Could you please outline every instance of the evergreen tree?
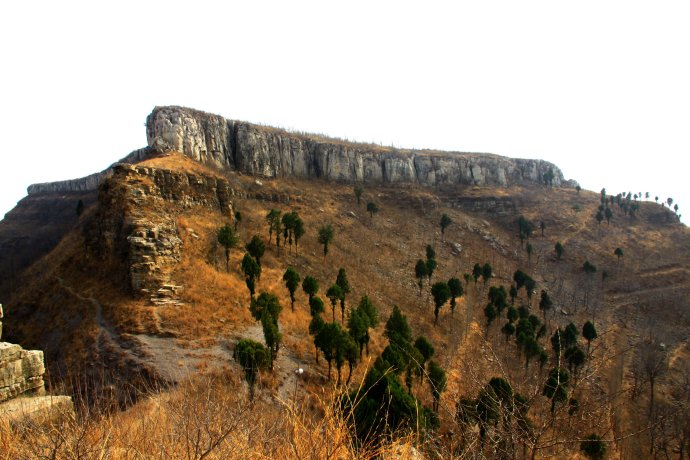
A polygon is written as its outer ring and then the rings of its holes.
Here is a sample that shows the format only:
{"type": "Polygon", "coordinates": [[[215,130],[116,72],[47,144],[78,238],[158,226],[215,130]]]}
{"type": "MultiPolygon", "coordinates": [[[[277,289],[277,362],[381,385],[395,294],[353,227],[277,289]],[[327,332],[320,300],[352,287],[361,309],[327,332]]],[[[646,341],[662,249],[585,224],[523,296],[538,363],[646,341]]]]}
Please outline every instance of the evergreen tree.
{"type": "Polygon", "coordinates": [[[302,288],[304,292],[308,295],[310,302],[319,290],[319,286],[318,282],[314,277],[310,276],[306,276],[302,283],[302,288]]]}
{"type": "Polygon", "coordinates": [[[378,205],[376,203],[372,202],[368,202],[367,205],[367,211],[370,215],[370,219],[373,220],[373,215],[377,213],[378,213],[379,209],[378,205]]]}
{"type": "Polygon", "coordinates": [[[420,372],[419,370],[420,381],[424,374],[424,370],[426,362],[434,356],[435,350],[433,346],[427,338],[423,336],[419,336],[415,341],[414,346],[419,352],[421,356],[421,361],[419,362],[420,372]]]}
{"type": "Polygon", "coordinates": [[[442,234],[442,241],[445,241],[444,234],[447,227],[452,224],[452,220],[448,215],[444,213],[441,218],[440,222],[440,226],[442,234]]]}
{"type": "Polygon", "coordinates": [[[474,280],[475,285],[476,285],[478,280],[482,275],[482,267],[479,263],[475,263],[474,268],[473,266],[472,276],[474,280]]]}
{"type": "Polygon", "coordinates": [[[265,244],[258,235],[254,235],[250,241],[250,242],[246,244],[245,248],[248,253],[254,258],[259,266],[261,266],[260,260],[263,255],[265,251],[265,244]]]}
{"type": "Polygon", "coordinates": [[[256,261],[250,254],[246,253],[241,263],[241,268],[245,276],[245,281],[250,293],[250,298],[254,299],[253,298],[255,290],[256,282],[260,277],[261,273],[261,268],[256,261]]]}
{"type": "Polygon", "coordinates": [[[591,321],[587,321],[583,326],[582,332],[582,336],[587,340],[587,355],[589,355],[591,341],[597,338],[597,333],[593,323],[591,321]]]}
{"type": "Polygon", "coordinates": [[[350,310],[347,323],[348,331],[359,348],[359,354],[360,360],[365,345],[368,341],[369,337],[368,333],[369,325],[369,318],[365,313],[358,309],[350,310]]]}
{"type": "Polygon", "coordinates": [[[421,295],[422,287],[424,278],[428,276],[427,266],[424,260],[419,259],[415,266],[415,276],[418,282],[419,292],[420,297],[421,295]]]}
{"type": "Polygon", "coordinates": [[[242,219],[242,215],[240,211],[236,211],[234,214],[234,227],[235,231],[237,231],[239,223],[241,223],[242,219]]]}
{"type": "Polygon", "coordinates": [[[270,364],[270,369],[273,370],[273,364],[277,356],[278,350],[282,339],[282,335],[279,331],[277,318],[273,318],[270,313],[264,312],[261,318],[262,327],[267,349],[269,350],[270,364]]]}
{"type": "Polygon", "coordinates": [[[250,304],[250,312],[255,320],[260,321],[263,316],[268,315],[277,324],[278,319],[282,310],[282,308],[278,299],[275,295],[265,292],[261,292],[257,298],[252,300],[250,304]]]}
{"type": "MultiPolygon", "coordinates": [[[[330,300],[332,305],[333,321],[335,321],[335,310],[337,302],[343,297],[342,291],[338,285],[335,284],[327,289],[326,295],[330,300]]],[[[344,316],[343,319],[344,322],[344,316]]]]}
{"type": "Polygon", "coordinates": [[[238,242],[238,238],[236,236],[232,227],[228,225],[225,225],[219,229],[217,233],[217,239],[219,243],[223,246],[225,250],[226,260],[226,272],[229,272],[229,266],[230,250],[236,246],[238,242]]]}
{"type": "Polygon", "coordinates": [[[562,244],[563,243],[557,242],[555,245],[555,252],[558,260],[560,260],[562,257],[564,252],[564,248],[562,244]]]}
{"type": "Polygon", "coordinates": [[[329,224],[323,226],[319,228],[318,235],[318,242],[323,245],[323,250],[324,258],[327,257],[329,244],[333,241],[334,237],[334,231],[332,226],[329,224]]]}
{"type": "Polygon", "coordinates": [[[321,298],[317,296],[313,296],[309,301],[310,313],[312,317],[314,317],[321,314],[325,311],[323,302],[321,298]]]}
{"type": "Polygon", "coordinates": [[[487,262],[482,267],[482,271],[481,275],[484,283],[486,285],[488,281],[492,276],[492,269],[491,265],[487,262]]]}
{"type": "Polygon", "coordinates": [[[450,290],[451,299],[450,306],[452,315],[453,314],[456,306],[456,298],[461,297],[464,292],[461,282],[458,278],[451,278],[447,283],[450,290]]]}
{"type": "Polygon", "coordinates": [[[388,338],[392,342],[400,344],[405,342],[409,343],[412,339],[412,333],[406,317],[403,315],[398,307],[394,305],[392,312],[384,327],[384,336],[388,338]]]}
{"type": "Polygon", "coordinates": [[[542,310],[544,319],[545,323],[546,321],[546,312],[552,308],[553,304],[553,303],[548,294],[545,290],[541,290],[541,297],[539,305],[539,309],[542,310]]]}
{"type": "Polygon", "coordinates": [[[299,285],[301,278],[297,271],[293,267],[289,267],[286,271],[283,276],[283,280],[290,294],[291,304],[291,310],[294,311],[295,293],[299,285]]]}
{"type": "Polygon", "coordinates": [[[234,359],[242,366],[245,378],[249,386],[250,396],[250,400],[254,400],[254,390],[258,375],[260,369],[265,369],[269,364],[270,359],[268,350],[261,344],[249,339],[242,339],[236,345],[233,354],[234,359]]]}
{"type": "Polygon", "coordinates": [[[555,412],[555,405],[558,403],[567,401],[567,394],[570,377],[567,371],[561,368],[553,368],[549,374],[549,377],[543,389],[543,395],[551,400],[551,413],[555,412]]]}
{"type": "Polygon", "coordinates": [[[606,444],[600,437],[595,434],[589,434],[580,444],[580,449],[587,458],[591,460],[600,460],[604,459],[606,452],[606,444]]]}
{"type": "Polygon", "coordinates": [[[429,362],[428,371],[428,378],[432,391],[432,395],[434,400],[433,411],[438,412],[441,393],[445,388],[447,380],[445,370],[433,360],[429,362]]]}
{"type": "Polygon", "coordinates": [[[363,193],[363,186],[358,183],[354,185],[354,194],[356,198],[357,204],[358,205],[360,205],[362,193],[363,193]]]}
{"type": "Polygon", "coordinates": [[[342,295],[340,299],[340,303],[342,319],[344,322],[345,302],[346,295],[350,293],[350,287],[345,270],[344,268],[340,268],[337,275],[336,284],[340,287],[342,295]]]}
{"type": "Polygon", "coordinates": [[[435,320],[434,324],[437,324],[440,308],[449,300],[451,296],[451,292],[449,287],[447,283],[443,282],[437,282],[432,286],[431,291],[432,295],[434,299],[435,308],[434,310],[435,320]]]}

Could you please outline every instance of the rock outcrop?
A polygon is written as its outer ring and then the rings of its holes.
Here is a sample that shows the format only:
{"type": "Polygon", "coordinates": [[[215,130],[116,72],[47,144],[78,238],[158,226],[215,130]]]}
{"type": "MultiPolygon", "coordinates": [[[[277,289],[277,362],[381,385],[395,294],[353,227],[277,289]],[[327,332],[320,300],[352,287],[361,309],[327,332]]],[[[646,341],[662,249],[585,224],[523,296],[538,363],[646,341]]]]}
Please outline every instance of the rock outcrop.
{"type": "Polygon", "coordinates": [[[97,243],[107,252],[122,250],[126,262],[131,289],[135,293],[149,297],[154,304],[175,303],[182,286],[175,285],[170,274],[180,260],[182,245],[175,217],[177,211],[200,206],[219,212],[229,217],[233,216],[233,198],[242,195],[226,181],[217,177],[134,165],[118,164],[113,167],[113,176],[103,185],[99,198],[99,207],[97,243]]]}
{"type": "Polygon", "coordinates": [[[38,350],[25,350],[18,345],[5,342],[0,342],[0,402],[3,402],[28,392],[42,393],[44,386],[43,375],[45,371],[43,357],[43,352],[38,350]]]}
{"type": "Polygon", "coordinates": [[[24,350],[21,346],[5,342],[0,342],[0,418],[9,420],[14,423],[37,422],[52,420],[65,414],[73,413],[73,406],[71,398],[67,396],[45,396],[44,382],[43,377],[45,372],[43,352],[38,350],[24,350]]]}
{"type": "Polygon", "coordinates": [[[27,192],[30,195],[64,193],[71,193],[95,191],[104,180],[113,174],[113,168],[116,164],[120,164],[124,163],[131,164],[139,162],[147,158],[151,151],[147,146],[132,152],[117,162],[100,172],[92,174],[88,176],[76,179],[54,182],[33,184],[28,187],[27,192]]]}
{"type": "Polygon", "coordinates": [[[425,186],[458,185],[503,186],[543,183],[546,179],[554,186],[566,185],[562,173],[554,164],[540,160],[514,159],[491,154],[401,150],[372,145],[346,142],[292,133],[286,131],[233,120],[183,107],[156,107],[147,119],[147,136],[149,147],[158,152],[178,151],[202,163],[229,168],[248,174],[270,177],[324,178],[329,180],[405,184],[419,184],[425,186]]]}

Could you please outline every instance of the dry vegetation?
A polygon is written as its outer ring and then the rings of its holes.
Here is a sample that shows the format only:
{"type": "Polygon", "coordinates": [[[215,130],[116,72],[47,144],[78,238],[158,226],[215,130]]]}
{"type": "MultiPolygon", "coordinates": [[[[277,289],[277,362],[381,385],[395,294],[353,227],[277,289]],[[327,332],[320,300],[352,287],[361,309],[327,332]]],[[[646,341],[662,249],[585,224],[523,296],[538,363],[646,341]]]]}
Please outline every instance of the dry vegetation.
{"type": "MultiPolygon", "coordinates": [[[[230,272],[225,272],[224,253],[216,240],[216,230],[230,218],[206,209],[177,210],[176,221],[185,251],[171,278],[183,287],[182,304],[156,308],[125,293],[117,267],[82,258],[80,232],[74,232],[28,273],[37,289],[20,291],[13,303],[40,306],[54,329],[71,328],[70,353],[51,355],[67,368],[83,369],[85,360],[98,360],[88,350],[99,333],[92,304],[84,299],[98,299],[106,319],[122,337],[139,334],[166,337],[182,351],[221,348],[196,366],[209,375],[192,378],[173,390],[154,394],[123,412],[83,416],[51,430],[39,427],[0,429],[0,456],[35,458],[57,449],[59,458],[74,458],[81,448],[86,458],[202,458],[204,450],[214,446],[208,458],[373,458],[378,452],[355,449],[342,414],[333,411],[333,386],[325,380],[326,364],[315,365],[306,296],[299,288],[294,313],[281,275],[291,265],[303,276],[316,276],[329,319],[330,307],[324,293],[335,280],[338,268],[345,267],[352,290],[346,301],[352,307],[365,293],[374,301],[384,322],[396,304],[407,316],[415,335],[426,335],[437,350],[436,360],[448,371],[448,386],[441,399],[441,428],[434,439],[411,437],[384,447],[404,458],[413,444],[432,456],[470,458],[499,455],[501,446],[479,450],[477,429],[460,426],[455,421],[456,402],[462,397],[475,397],[492,377],[503,377],[530,400],[534,430],[528,456],[575,457],[582,437],[595,432],[607,441],[609,455],[630,458],[673,433],[658,433],[658,428],[679,415],[687,417],[687,406],[674,405],[676,387],[688,380],[688,336],[687,296],[690,285],[690,236],[683,225],[658,223],[658,206],[645,202],[635,221],[621,215],[598,226],[593,216],[599,195],[565,189],[538,188],[429,190],[416,188],[366,188],[361,206],[357,206],[350,184],[264,180],[260,187],[251,178],[232,176],[231,181],[259,196],[289,197],[289,203],[246,198],[233,202],[244,218],[239,227],[240,247],[231,251],[230,272]],[[230,352],[235,339],[257,331],[248,309],[249,294],[239,267],[244,245],[255,234],[267,239],[266,215],[271,208],[299,212],[308,231],[300,243],[299,254],[267,245],[258,290],[277,294],[283,307],[279,323],[285,339],[282,354],[308,371],[303,381],[290,380],[291,368],[264,375],[260,400],[251,407],[230,352]],[[519,268],[532,274],[541,289],[549,290],[556,305],[547,318],[548,332],[542,344],[552,357],[542,370],[536,360],[527,368],[517,352],[514,338],[507,342],[499,330],[504,321],[497,321],[487,330],[483,312],[489,285],[510,286],[513,272],[519,268]],[[592,345],[592,355],[575,380],[571,393],[579,399],[580,410],[570,417],[564,405],[552,417],[547,399],[541,395],[544,379],[554,364],[548,339],[556,328],[572,321],[579,326],[593,317],[600,337],[592,345]],[[454,315],[444,306],[437,328],[433,324],[433,304],[426,285],[420,297],[413,271],[416,259],[423,259],[426,243],[435,246],[439,265],[432,280],[447,280],[471,272],[473,264],[489,262],[495,273],[488,285],[470,283],[454,315]],[[647,417],[647,386],[639,372],[638,345],[651,333],[669,349],[669,372],[659,382],[662,419],[647,417]],[[513,201],[518,210],[502,215],[471,212],[444,205],[453,196],[513,201]],[[531,243],[535,251],[529,260],[519,241],[515,221],[520,213],[537,224],[531,243]],[[333,224],[336,238],[326,259],[315,237],[318,226],[333,224]],[[297,411],[283,396],[294,382],[294,394],[306,402],[297,411]],[[438,220],[446,212],[453,220],[442,243],[438,220]],[[594,280],[587,278],[581,268],[586,259],[599,268],[594,280]],[[366,201],[375,201],[382,210],[371,219],[365,211],[366,201]],[[558,240],[566,247],[563,260],[556,260],[553,249],[558,240]],[[623,247],[626,256],[619,262],[613,254],[615,247],[623,247]],[[543,239],[537,227],[542,220],[547,225],[543,239]],[[454,253],[454,242],[463,245],[460,254],[454,253]],[[602,282],[603,269],[610,275],[602,282]]],[[[147,165],[204,173],[195,162],[175,156],[148,161],[147,165]]],[[[379,326],[370,342],[370,362],[388,344],[379,326]]],[[[22,333],[29,343],[40,343],[45,330],[25,325],[22,333]]],[[[414,391],[426,405],[432,404],[428,385],[418,385],[414,391]]],[[[366,372],[366,362],[355,369],[353,381],[360,382],[366,372]]],[[[538,316],[538,295],[532,299],[532,309],[538,316]]],[[[522,291],[518,303],[529,302],[522,291]]]]}

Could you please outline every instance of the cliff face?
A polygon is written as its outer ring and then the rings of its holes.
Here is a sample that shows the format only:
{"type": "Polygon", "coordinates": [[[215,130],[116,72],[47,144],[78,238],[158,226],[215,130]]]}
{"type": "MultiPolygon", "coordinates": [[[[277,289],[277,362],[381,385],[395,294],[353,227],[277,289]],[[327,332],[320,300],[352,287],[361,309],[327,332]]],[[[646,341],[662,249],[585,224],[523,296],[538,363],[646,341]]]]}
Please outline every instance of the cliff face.
{"type": "Polygon", "coordinates": [[[249,174],[270,177],[326,178],[330,180],[384,183],[417,184],[426,186],[455,185],[507,186],[519,184],[543,183],[545,175],[552,175],[551,184],[559,187],[565,182],[561,171],[553,164],[540,160],[513,159],[490,154],[448,152],[404,151],[370,145],[320,139],[238,121],[227,120],[219,116],[181,107],[156,107],[147,119],[147,136],[149,147],[158,152],[178,151],[200,162],[233,169],[249,174]]]}

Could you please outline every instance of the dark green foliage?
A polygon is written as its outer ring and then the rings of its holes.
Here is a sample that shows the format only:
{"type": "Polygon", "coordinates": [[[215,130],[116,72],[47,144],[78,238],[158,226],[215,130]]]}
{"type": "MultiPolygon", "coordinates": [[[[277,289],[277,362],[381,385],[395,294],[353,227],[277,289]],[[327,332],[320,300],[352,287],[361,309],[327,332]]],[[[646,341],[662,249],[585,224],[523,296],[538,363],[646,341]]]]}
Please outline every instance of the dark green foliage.
{"type": "Polygon", "coordinates": [[[263,255],[265,251],[265,244],[258,235],[254,235],[250,241],[250,242],[246,244],[245,248],[248,253],[254,258],[259,266],[261,265],[260,260],[263,255]]]}
{"type": "Polygon", "coordinates": [[[427,266],[424,260],[419,259],[415,266],[415,276],[418,282],[419,290],[420,296],[421,294],[423,280],[428,274],[427,266]]]}
{"type": "Polygon", "coordinates": [[[265,292],[261,292],[257,298],[252,300],[250,306],[250,312],[255,320],[259,321],[266,314],[273,318],[276,323],[277,323],[282,308],[277,297],[275,295],[265,292]]]}
{"type": "Polygon", "coordinates": [[[339,351],[339,347],[341,340],[341,336],[343,332],[340,324],[334,322],[324,324],[317,334],[314,341],[318,349],[322,351],[324,357],[328,363],[328,377],[330,381],[332,363],[336,358],[339,351]]]}
{"type": "Polygon", "coordinates": [[[557,242],[555,245],[555,250],[557,259],[560,260],[562,257],[564,253],[564,247],[561,242],[557,242]]]}
{"type": "Polygon", "coordinates": [[[311,316],[313,317],[321,314],[325,311],[324,306],[324,304],[321,298],[317,296],[313,296],[309,301],[310,311],[311,316]]]}
{"type": "Polygon", "coordinates": [[[283,276],[283,280],[290,294],[291,304],[291,308],[294,312],[295,293],[299,285],[301,278],[297,271],[293,267],[288,267],[286,271],[283,276]]]}
{"type": "Polygon", "coordinates": [[[579,368],[584,364],[586,357],[584,352],[576,345],[574,345],[565,350],[565,358],[568,363],[569,368],[572,373],[576,373],[579,368]]]}
{"type": "Polygon", "coordinates": [[[600,225],[604,218],[604,213],[601,211],[603,210],[598,210],[595,216],[596,219],[599,225],[600,225]]]}
{"type": "Polygon", "coordinates": [[[521,306],[517,309],[519,318],[527,318],[530,316],[530,312],[528,308],[525,306],[521,306]]]}
{"type": "Polygon", "coordinates": [[[565,343],[563,336],[563,330],[559,327],[554,333],[551,339],[552,348],[556,359],[557,361],[561,351],[564,347],[565,343]]]}
{"type": "Polygon", "coordinates": [[[607,224],[610,225],[610,221],[613,216],[613,213],[611,209],[607,207],[605,210],[604,214],[607,221],[607,224]]]}
{"type": "Polygon", "coordinates": [[[435,259],[435,252],[432,246],[431,245],[427,245],[426,248],[426,256],[427,260],[430,259],[435,259]]]}
{"type": "Polygon", "coordinates": [[[600,437],[595,434],[589,434],[580,444],[580,449],[585,456],[589,459],[594,460],[599,460],[604,458],[606,453],[606,444],[600,437]]]}
{"type": "Polygon", "coordinates": [[[581,186],[580,185],[576,185],[576,187],[575,188],[577,193],[579,194],[581,190],[581,186]]]}
{"type": "Polygon", "coordinates": [[[318,314],[313,315],[309,325],[309,334],[315,338],[313,340],[315,348],[315,359],[317,364],[319,363],[319,359],[317,339],[319,333],[323,327],[324,327],[325,323],[320,314],[316,313],[318,314]]]}
{"type": "Polygon", "coordinates": [[[539,305],[539,309],[543,311],[544,319],[546,316],[546,312],[552,308],[553,304],[553,303],[548,294],[545,290],[541,290],[541,297],[539,305]]]}
{"type": "Polygon", "coordinates": [[[370,300],[367,295],[363,295],[360,300],[358,307],[359,310],[366,314],[369,320],[369,324],[371,328],[375,328],[379,325],[378,310],[370,300]]]}
{"type": "Polygon", "coordinates": [[[500,316],[504,308],[507,307],[507,292],[503,286],[491,286],[488,293],[488,297],[489,301],[496,309],[498,315],[500,316]]]}
{"type": "Polygon", "coordinates": [[[528,240],[533,232],[534,228],[533,224],[523,216],[519,216],[518,221],[519,237],[521,241],[521,245],[526,240],[528,240]]]}
{"type": "Polygon", "coordinates": [[[485,307],[484,312],[485,316],[487,320],[487,331],[490,326],[492,322],[496,319],[497,315],[497,313],[495,307],[491,304],[489,304],[485,307]]]}
{"type": "Polygon", "coordinates": [[[583,265],[583,270],[588,274],[592,274],[596,272],[597,271],[596,267],[587,260],[586,260],[583,265]]]}
{"type": "Polygon", "coordinates": [[[392,344],[389,344],[383,351],[380,358],[383,360],[385,369],[391,371],[397,375],[401,374],[407,365],[406,357],[403,352],[399,347],[392,344]]]}
{"type": "Polygon", "coordinates": [[[362,193],[363,193],[363,186],[358,183],[354,185],[354,194],[356,198],[357,204],[358,205],[360,205],[362,193]]]}
{"type": "Polygon", "coordinates": [[[234,216],[234,229],[237,230],[239,224],[242,220],[242,215],[240,211],[235,211],[234,216]]]}
{"type": "Polygon", "coordinates": [[[388,338],[390,342],[395,342],[399,343],[404,342],[411,342],[412,338],[412,333],[406,317],[401,312],[397,306],[394,306],[391,315],[387,321],[384,328],[384,336],[388,338]]]}
{"type": "Polygon", "coordinates": [[[259,278],[261,274],[261,268],[256,261],[250,254],[246,253],[243,259],[241,264],[241,268],[245,276],[245,281],[250,293],[250,297],[253,299],[254,294],[255,290],[256,282],[259,278]]]}
{"type": "Polygon", "coordinates": [[[370,219],[374,220],[373,219],[373,215],[377,213],[379,210],[379,208],[377,204],[373,202],[368,202],[367,205],[367,213],[368,211],[370,215],[370,219]]]}
{"type": "Polygon", "coordinates": [[[329,244],[333,241],[334,237],[334,232],[333,227],[329,224],[319,227],[318,234],[318,242],[323,245],[323,249],[324,259],[328,253],[329,244]]]}
{"type": "Polygon", "coordinates": [[[401,430],[418,430],[425,431],[435,429],[439,424],[438,419],[432,411],[425,407],[415,398],[404,389],[397,376],[382,369],[381,360],[377,360],[377,364],[368,371],[361,389],[353,391],[348,398],[344,399],[345,410],[352,414],[357,438],[366,445],[371,445],[401,430]]]}
{"type": "Polygon", "coordinates": [[[450,290],[451,300],[450,305],[451,311],[453,314],[456,306],[456,298],[462,296],[464,292],[461,282],[458,278],[450,278],[447,284],[450,290]]]}
{"type": "Polygon", "coordinates": [[[577,340],[579,336],[579,332],[577,327],[571,321],[566,327],[563,333],[563,343],[566,349],[570,347],[577,344],[577,340]]]}
{"type": "Polygon", "coordinates": [[[520,270],[518,270],[514,273],[513,280],[515,281],[517,290],[521,289],[524,285],[525,287],[526,280],[530,278],[528,275],[520,270]]]}
{"type": "Polygon", "coordinates": [[[306,231],[305,232],[304,224],[301,218],[297,216],[294,222],[292,230],[296,249],[296,253],[298,253],[298,247],[299,241],[306,231]]]}
{"type": "Polygon", "coordinates": [[[511,285],[509,292],[509,293],[511,300],[511,305],[514,305],[515,298],[517,297],[518,293],[517,287],[515,285],[511,285]]]}
{"type": "Polygon", "coordinates": [[[447,283],[443,282],[437,282],[432,286],[431,291],[434,301],[435,307],[434,311],[435,319],[435,324],[437,324],[439,313],[442,306],[449,300],[451,296],[451,292],[449,287],[447,283]]]}
{"type": "Polygon", "coordinates": [[[272,208],[266,216],[266,220],[269,227],[269,244],[270,244],[274,230],[277,235],[277,243],[278,245],[280,240],[281,218],[281,211],[272,208]]]}
{"type": "Polygon", "coordinates": [[[310,301],[315,296],[319,289],[319,285],[317,280],[311,276],[306,276],[302,283],[302,288],[304,292],[308,295],[310,301]]]}
{"type": "Polygon", "coordinates": [[[261,344],[249,339],[242,339],[236,345],[233,354],[233,358],[242,366],[246,380],[249,385],[250,395],[252,401],[254,397],[254,389],[259,370],[268,367],[270,360],[268,350],[261,344]]]}
{"type": "Polygon", "coordinates": [[[597,338],[597,333],[594,325],[591,321],[587,321],[583,326],[582,332],[582,336],[587,340],[588,344],[588,355],[591,341],[597,338]]]}
{"type": "Polygon", "coordinates": [[[536,282],[533,278],[529,277],[525,280],[525,288],[527,296],[530,301],[532,296],[535,292],[536,286],[536,282]]]}
{"type": "Polygon", "coordinates": [[[463,276],[464,282],[465,280],[465,284],[466,288],[468,286],[471,279],[472,279],[472,275],[468,273],[464,273],[463,276]]]}
{"type": "Polygon", "coordinates": [[[442,241],[446,241],[444,239],[444,233],[446,228],[451,224],[452,224],[452,220],[448,215],[444,213],[441,218],[440,220],[440,224],[442,235],[442,241]]]}
{"type": "Polygon", "coordinates": [[[444,391],[447,380],[445,370],[433,360],[429,362],[428,369],[428,378],[432,391],[432,395],[434,400],[433,411],[438,412],[441,393],[444,391]]]}
{"type": "Polygon", "coordinates": [[[364,346],[368,343],[369,339],[368,328],[369,330],[369,318],[361,309],[354,309],[349,312],[347,324],[348,330],[349,333],[359,348],[359,357],[361,358],[364,346]]]}
{"type": "Polygon", "coordinates": [[[346,295],[350,293],[351,289],[347,277],[346,272],[344,268],[340,268],[337,275],[336,284],[340,287],[342,295],[341,294],[340,300],[341,314],[344,322],[345,302],[346,295]]]}
{"type": "Polygon", "coordinates": [[[614,250],[614,255],[616,255],[618,259],[619,261],[622,256],[623,258],[624,253],[622,249],[622,248],[619,247],[614,250]]]}
{"type": "Polygon", "coordinates": [[[431,258],[432,259],[427,259],[426,263],[427,275],[429,282],[430,283],[431,283],[431,279],[433,275],[434,270],[437,268],[437,263],[435,259],[431,258]]]}
{"type": "Polygon", "coordinates": [[[476,263],[473,268],[472,272],[472,276],[474,280],[475,286],[482,273],[482,266],[478,263],[476,263]]]}
{"type": "Polygon", "coordinates": [[[492,268],[490,264],[489,263],[485,263],[482,267],[482,271],[481,275],[484,283],[485,285],[492,276],[492,268]]]}
{"type": "Polygon", "coordinates": [[[303,227],[303,223],[297,212],[293,212],[288,213],[284,214],[282,219],[284,246],[286,242],[289,245],[291,253],[291,248],[294,240],[296,245],[298,238],[297,233],[298,227],[301,227],[301,234],[304,230],[303,227]]]}
{"type": "Polygon", "coordinates": [[[532,358],[537,357],[541,355],[543,350],[534,337],[527,337],[524,341],[522,345],[522,350],[524,354],[526,362],[525,363],[526,368],[528,367],[530,362],[532,358]]]}
{"type": "Polygon", "coordinates": [[[267,311],[265,311],[261,317],[261,323],[267,349],[269,350],[270,360],[270,369],[273,370],[273,363],[277,355],[280,344],[282,340],[282,335],[279,331],[277,322],[277,318],[272,317],[267,311]]]}
{"type": "Polygon", "coordinates": [[[513,323],[509,321],[505,324],[501,330],[501,331],[506,337],[506,342],[508,341],[510,337],[514,334],[516,329],[513,323]]]}
{"type": "MultiPolygon", "coordinates": [[[[343,297],[342,291],[338,285],[336,283],[327,289],[326,295],[329,299],[331,301],[333,314],[333,321],[335,321],[335,310],[337,302],[343,297]]],[[[344,322],[344,317],[343,320],[344,322]]]]}
{"type": "Polygon", "coordinates": [[[229,265],[230,249],[235,247],[238,243],[238,239],[235,234],[233,227],[229,225],[225,225],[219,229],[217,233],[217,239],[219,243],[223,246],[225,250],[226,260],[226,272],[229,272],[229,265]]]}
{"type": "Polygon", "coordinates": [[[551,408],[551,412],[553,413],[555,409],[555,404],[558,403],[567,401],[568,397],[567,393],[569,384],[570,377],[567,371],[561,368],[553,368],[549,374],[549,378],[545,384],[542,394],[552,401],[551,408]]]}
{"type": "Polygon", "coordinates": [[[515,321],[519,318],[519,315],[518,310],[513,307],[509,307],[507,311],[507,318],[511,323],[515,321]]]}
{"type": "MultiPolygon", "coordinates": [[[[419,336],[416,340],[414,344],[414,348],[418,350],[420,354],[421,358],[420,363],[419,361],[420,370],[423,370],[427,361],[433,357],[435,350],[432,344],[423,336],[419,336]]],[[[423,372],[419,372],[420,378],[423,374],[423,372]]]]}

